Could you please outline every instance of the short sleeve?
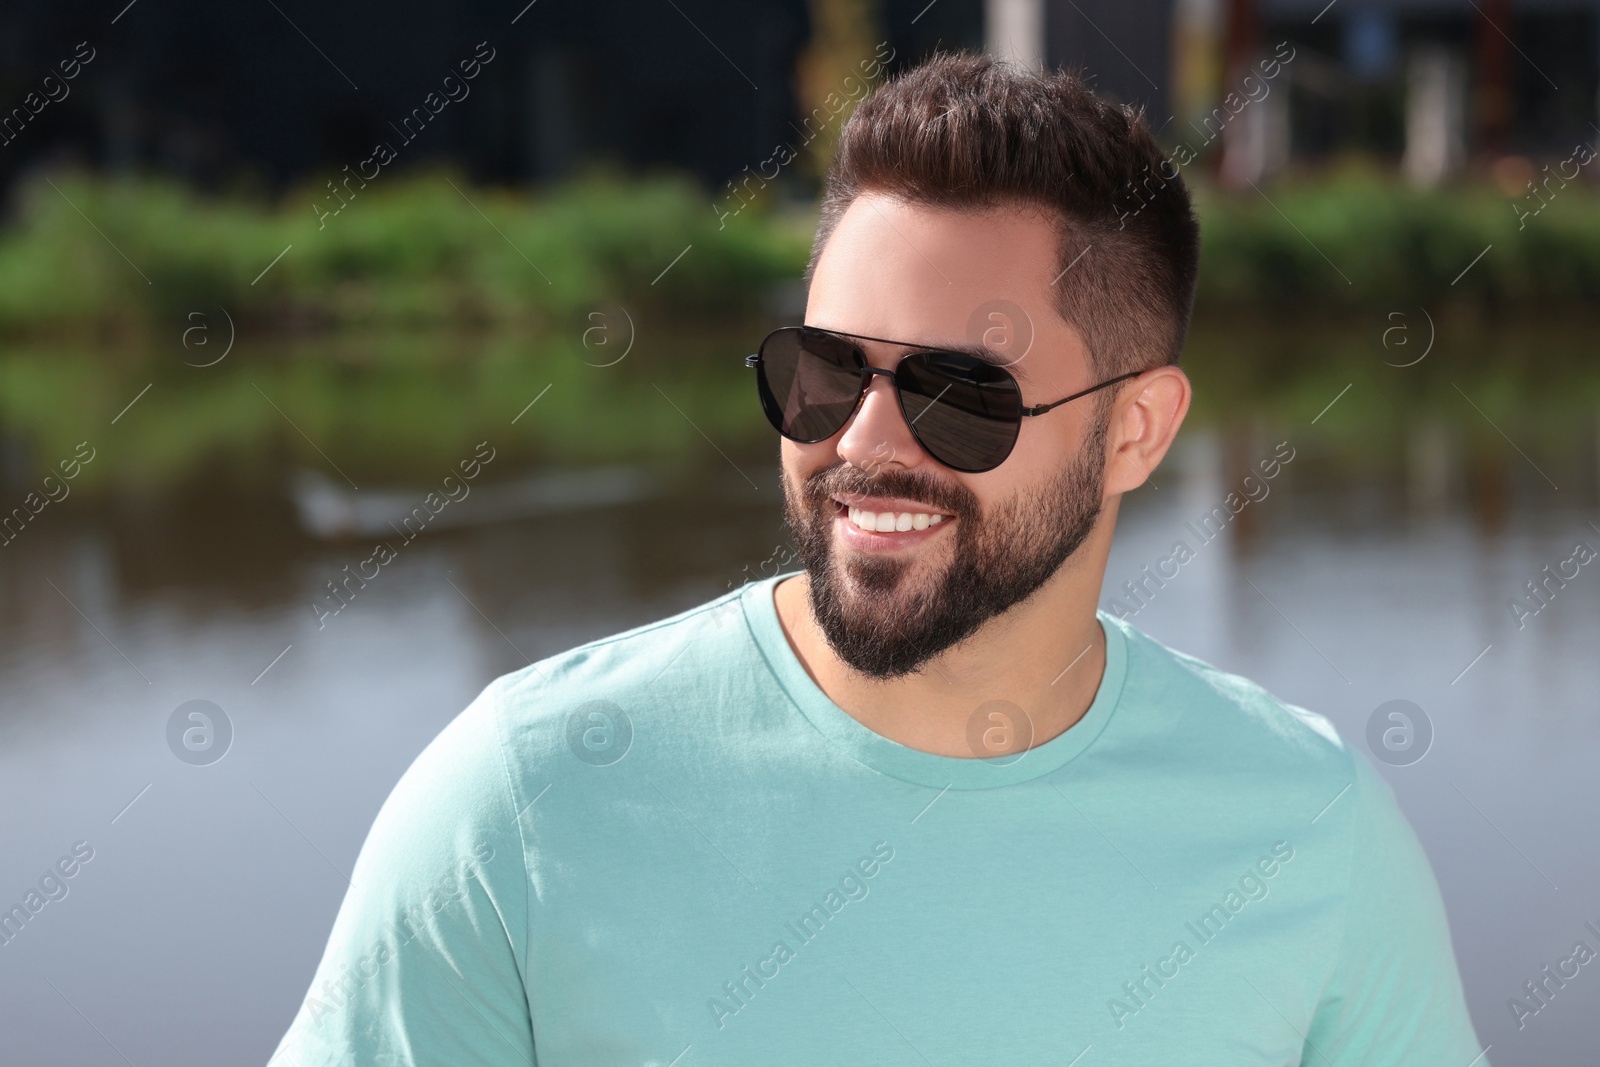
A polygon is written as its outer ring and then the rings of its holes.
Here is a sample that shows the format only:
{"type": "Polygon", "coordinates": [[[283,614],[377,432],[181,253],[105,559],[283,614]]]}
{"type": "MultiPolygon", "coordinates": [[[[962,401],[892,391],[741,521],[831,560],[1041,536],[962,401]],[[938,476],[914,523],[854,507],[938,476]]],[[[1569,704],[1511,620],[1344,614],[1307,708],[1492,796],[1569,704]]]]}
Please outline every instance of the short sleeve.
{"type": "Polygon", "coordinates": [[[525,984],[528,884],[517,811],[513,808],[496,701],[497,685],[491,685],[420,754],[385,801],[366,839],[310,989],[269,1065],[273,1067],[450,1067],[467,1064],[528,1066],[536,1064],[525,984]]]}
{"type": "Polygon", "coordinates": [[[1361,751],[1351,749],[1355,775],[1351,821],[1351,869],[1342,934],[1335,965],[1308,1032],[1302,1062],[1327,1067],[1377,1067],[1424,1064],[1460,1067],[1490,1067],[1468,1015],[1442,898],[1424,850],[1394,798],[1393,792],[1361,751]]]}

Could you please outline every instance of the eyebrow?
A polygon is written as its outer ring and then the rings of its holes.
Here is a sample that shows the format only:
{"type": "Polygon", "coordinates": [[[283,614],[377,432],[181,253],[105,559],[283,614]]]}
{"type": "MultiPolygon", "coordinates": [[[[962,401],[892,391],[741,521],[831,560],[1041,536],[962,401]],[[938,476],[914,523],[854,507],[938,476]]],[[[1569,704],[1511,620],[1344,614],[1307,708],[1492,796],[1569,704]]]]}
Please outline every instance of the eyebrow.
{"type": "Polygon", "coordinates": [[[1021,367],[1022,359],[1010,360],[983,345],[969,344],[915,342],[899,341],[806,324],[809,328],[850,338],[854,340],[865,340],[928,351],[944,351],[964,354],[1006,370],[1020,381],[1026,381],[1030,375],[1021,367]]]}

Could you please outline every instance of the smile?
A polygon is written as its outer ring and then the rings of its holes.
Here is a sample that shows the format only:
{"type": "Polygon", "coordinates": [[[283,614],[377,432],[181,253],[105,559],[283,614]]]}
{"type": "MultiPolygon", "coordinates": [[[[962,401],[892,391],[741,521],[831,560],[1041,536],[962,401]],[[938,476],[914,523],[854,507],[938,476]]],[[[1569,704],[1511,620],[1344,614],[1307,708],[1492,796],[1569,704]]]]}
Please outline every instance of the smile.
{"type": "Polygon", "coordinates": [[[914,547],[930,539],[944,536],[944,532],[955,524],[956,516],[909,498],[883,496],[874,497],[853,493],[842,493],[834,496],[836,530],[847,546],[859,552],[871,553],[896,552],[914,547]]]}
{"type": "Polygon", "coordinates": [[[901,532],[926,529],[943,521],[945,516],[939,513],[894,511],[873,512],[850,506],[846,511],[847,519],[860,530],[871,532],[901,532]]]}

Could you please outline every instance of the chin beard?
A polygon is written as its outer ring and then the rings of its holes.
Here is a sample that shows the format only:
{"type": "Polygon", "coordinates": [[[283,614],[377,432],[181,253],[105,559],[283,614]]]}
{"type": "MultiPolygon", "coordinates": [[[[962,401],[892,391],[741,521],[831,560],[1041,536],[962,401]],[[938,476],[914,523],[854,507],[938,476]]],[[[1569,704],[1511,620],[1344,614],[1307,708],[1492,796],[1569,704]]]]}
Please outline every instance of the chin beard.
{"type": "Polygon", "coordinates": [[[969,489],[924,471],[892,470],[869,476],[859,468],[841,464],[812,474],[798,490],[784,480],[785,517],[808,575],[812,612],[832,649],[849,668],[876,680],[889,680],[917,672],[925,663],[974,634],[981,626],[1033,595],[1089,537],[1102,509],[1104,449],[1108,419],[1098,418],[1073,463],[1040,489],[1023,488],[985,515],[969,489]],[[939,573],[915,574],[929,569],[927,562],[834,553],[833,525],[838,509],[832,494],[903,496],[956,516],[952,559],[939,573]]]}

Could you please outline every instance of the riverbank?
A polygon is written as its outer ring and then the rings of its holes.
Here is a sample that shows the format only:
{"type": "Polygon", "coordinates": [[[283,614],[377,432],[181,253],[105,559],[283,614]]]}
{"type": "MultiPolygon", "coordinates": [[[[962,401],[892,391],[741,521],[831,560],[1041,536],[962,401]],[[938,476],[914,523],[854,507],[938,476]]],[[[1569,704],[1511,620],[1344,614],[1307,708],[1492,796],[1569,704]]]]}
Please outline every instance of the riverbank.
{"type": "MultiPolygon", "coordinates": [[[[336,215],[326,210],[327,190],[306,186],[273,200],[246,193],[203,195],[166,180],[117,178],[65,172],[37,175],[16,190],[0,233],[0,337],[132,340],[181,334],[195,313],[222,316],[251,336],[298,336],[356,330],[550,330],[614,302],[637,314],[684,322],[757,311],[794,286],[804,267],[816,212],[804,206],[778,212],[763,204],[720,218],[708,194],[686,178],[667,175],[627,178],[601,172],[539,193],[480,188],[449,170],[415,170],[355,192],[336,215]]],[[[1204,236],[1197,311],[1271,316],[1402,310],[1404,305],[1452,305],[1498,316],[1538,317],[1600,304],[1600,194],[1575,182],[1518,198],[1484,182],[1422,192],[1374,172],[1352,171],[1226,194],[1192,178],[1204,236]]]]}
{"type": "MultiPolygon", "coordinates": [[[[594,320],[582,315],[551,332],[371,331],[312,337],[254,337],[243,331],[230,351],[225,321],[208,318],[206,344],[185,346],[177,333],[144,346],[41,342],[8,345],[0,359],[0,471],[21,488],[86,439],[99,453],[73,483],[75,497],[111,488],[136,494],[197,478],[261,485],[281,484],[285,470],[307,467],[365,486],[401,481],[457,459],[487,439],[506,457],[496,470],[594,467],[639,461],[726,464],[718,452],[768,457],[775,443],[741,359],[774,320],[760,316],[733,316],[694,328],[613,310],[594,320]]],[[[1299,428],[1357,467],[1404,465],[1419,433],[1452,436],[1484,455],[1522,463],[1502,432],[1559,484],[1567,475],[1586,485],[1595,461],[1600,374],[1592,362],[1592,330],[1581,322],[1486,325],[1479,317],[1410,309],[1286,324],[1211,313],[1196,319],[1182,365],[1196,385],[1191,426],[1299,428]]]]}

